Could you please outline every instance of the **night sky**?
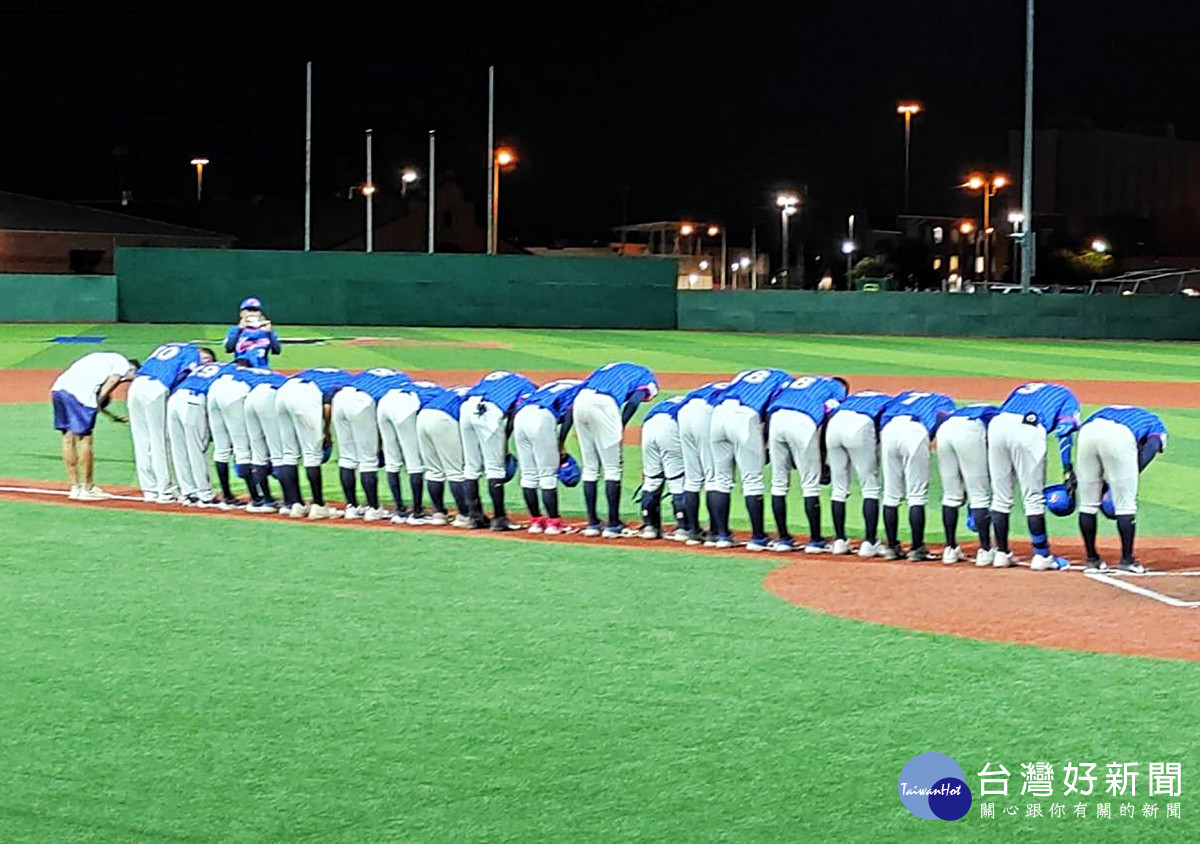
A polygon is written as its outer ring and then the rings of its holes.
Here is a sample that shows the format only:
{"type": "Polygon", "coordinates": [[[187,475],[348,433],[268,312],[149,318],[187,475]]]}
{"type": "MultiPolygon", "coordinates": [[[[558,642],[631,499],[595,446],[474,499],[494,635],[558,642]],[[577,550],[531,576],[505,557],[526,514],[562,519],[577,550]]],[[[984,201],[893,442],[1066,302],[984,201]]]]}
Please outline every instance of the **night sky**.
{"type": "MultiPolygon", "coordinates": [[[[375,129],[377,183],[406,163],[425,163],[427,130],[438,129],[440,162],[482,207],[485,192],[486,66],[497,64],[497,135],[517,147],[523,162],[504,182],[504,233],[527,243],[600,238],[621,219],[621,191],[627,191],[629,221],[688,218],[725,222],[738,238],[775,187],[808,184],[811,213],[835,219],[853,209],[879,227],[892,226],[902,191],[902,119],[894,113],[896,100],[915,97],[926,104],[914,127],[913,210],[954,214],[961,207],[954,186],[971,166],[1007,167],[1007,130],[1021,123],[1024,2],[760,3],[747,1],[725,5],[674,2],[521,4],[394,3],[383,9],[328,2],[309,14],[297,3],[256,12],[251,5],[195,4],[192,18],[181,4],[90,4],[79,10],[50,9],[48,3],[7,2],[0,13],[3,125],[0,135],[0,189],[71,200],[115,199],[122,179],[140,200],[185,202],[194,190],[193,156],[210,157],[205,190],[232,198],[261,194],[299,203],[303,193],[304,61],[315,61],[314,191],[329,198],[362,180],[364,128],[375,129]]],[[[1183,2],[1043,2],[1038,17],[1038,119],[1062,125],[1088,121],[1111,128],[1175,123],[1183,134],[1200,123],[1194,41],[1198,14],[1183,2]]]]}

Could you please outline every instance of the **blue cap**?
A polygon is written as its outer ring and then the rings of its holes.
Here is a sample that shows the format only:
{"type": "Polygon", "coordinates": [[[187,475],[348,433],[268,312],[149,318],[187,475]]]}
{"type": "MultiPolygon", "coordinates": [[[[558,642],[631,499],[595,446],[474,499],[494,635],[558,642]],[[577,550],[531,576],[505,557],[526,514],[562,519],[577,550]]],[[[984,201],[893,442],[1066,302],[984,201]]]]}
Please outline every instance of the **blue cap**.
{"type": "Polygon", "coordinates": [[[258,298],[250,297],[243,300],[239,306],[239,310],[251,309],[260,310],[262,309],[262,303],[258,298]]]}

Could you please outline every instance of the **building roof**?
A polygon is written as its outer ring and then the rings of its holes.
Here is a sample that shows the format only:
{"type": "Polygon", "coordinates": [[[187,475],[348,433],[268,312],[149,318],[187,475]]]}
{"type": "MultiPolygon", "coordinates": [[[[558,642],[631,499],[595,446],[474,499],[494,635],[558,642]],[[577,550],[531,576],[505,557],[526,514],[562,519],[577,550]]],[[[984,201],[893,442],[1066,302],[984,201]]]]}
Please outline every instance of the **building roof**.
{"type": "Polygon", "coordinates": [[[0,190],[0,230],[28,232],[64,232],[115,235],[130,235],[232,241],[232,237],[227,235],[59,201],[43,199],[0,190]]]}

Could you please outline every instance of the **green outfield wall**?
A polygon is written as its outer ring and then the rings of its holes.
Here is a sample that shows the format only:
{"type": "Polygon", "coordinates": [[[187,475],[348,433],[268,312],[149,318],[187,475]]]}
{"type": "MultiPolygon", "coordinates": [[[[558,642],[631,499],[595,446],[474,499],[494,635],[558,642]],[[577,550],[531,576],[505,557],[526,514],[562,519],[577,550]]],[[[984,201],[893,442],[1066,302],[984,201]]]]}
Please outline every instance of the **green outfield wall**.
{"type": "Polygon", "coordinates": [[[1200,300],[1180,296],[1046,295],[947,295],[938,293],[775,291],[685,291],[678,293],[678,325],[679,330],[888,335],[1022,337],[1101,339],[1200,340],[1200,300]]]}
{"type": "Polygon", "coordinates": [[[124,322],[219,322],[231,320],[242,297],[253,295],[263,300],[272,319],[283,324],[626,328],[671,329],[675,325],[677,264],[674,259],[646,260],[563,257],[385,253],[305,252],[128,248],[117,250],[119,319],[124,322]]]}
{"type": "Polygon", "coordinates": [[[110,275],[58,275],[29,273],[25,274],[0,274],[0,322],[115,322],[117,318],[117,279],[110,275]]]}

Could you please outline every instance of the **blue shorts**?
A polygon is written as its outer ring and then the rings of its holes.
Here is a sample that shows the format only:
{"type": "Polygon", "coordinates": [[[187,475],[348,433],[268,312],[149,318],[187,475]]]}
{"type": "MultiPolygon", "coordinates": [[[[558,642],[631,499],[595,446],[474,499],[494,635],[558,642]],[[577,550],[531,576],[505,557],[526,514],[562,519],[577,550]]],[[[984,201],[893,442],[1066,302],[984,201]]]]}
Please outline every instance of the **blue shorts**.
{"type": "Polygon", "coordinates": [[[87,407],[71,394],[64,391],[52,391],[52,398],[55,429],[61,432],[68,432],[80,436],[90,436],[94,429],[98,409],[87,407]]]}

